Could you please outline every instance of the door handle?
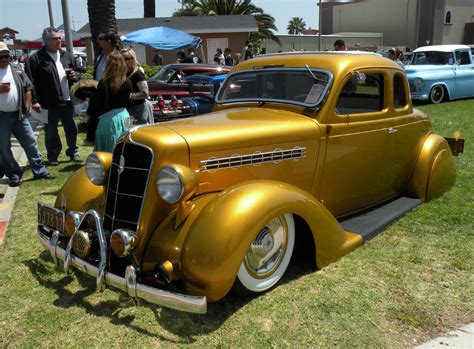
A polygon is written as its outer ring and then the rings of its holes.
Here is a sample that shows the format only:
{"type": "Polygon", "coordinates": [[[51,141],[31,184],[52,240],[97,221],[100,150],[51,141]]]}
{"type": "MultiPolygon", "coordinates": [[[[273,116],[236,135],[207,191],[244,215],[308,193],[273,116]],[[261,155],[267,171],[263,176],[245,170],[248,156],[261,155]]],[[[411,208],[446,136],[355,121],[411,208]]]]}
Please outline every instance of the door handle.
{"type": "Polygon", "coordinates": [[[392,128],[392,127],[388,129],[388,133],[391,134],[398,132],[397,131],[397,129],[396,128],[392,128]]]}

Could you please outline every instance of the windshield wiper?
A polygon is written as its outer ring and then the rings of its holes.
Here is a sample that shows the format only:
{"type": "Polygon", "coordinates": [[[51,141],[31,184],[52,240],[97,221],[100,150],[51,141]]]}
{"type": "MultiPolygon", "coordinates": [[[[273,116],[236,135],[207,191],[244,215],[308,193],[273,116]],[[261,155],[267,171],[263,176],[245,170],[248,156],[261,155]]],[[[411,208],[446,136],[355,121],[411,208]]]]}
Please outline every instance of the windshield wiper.
{"type": "Polygon", "coordinates": [[[319,79],[321,78],[316,77],[312,71],[306,63],[305,66],[305,67],[311,75],[315,81],[321,82],[325,84],[327,83],[327,80],[319,79]]]}

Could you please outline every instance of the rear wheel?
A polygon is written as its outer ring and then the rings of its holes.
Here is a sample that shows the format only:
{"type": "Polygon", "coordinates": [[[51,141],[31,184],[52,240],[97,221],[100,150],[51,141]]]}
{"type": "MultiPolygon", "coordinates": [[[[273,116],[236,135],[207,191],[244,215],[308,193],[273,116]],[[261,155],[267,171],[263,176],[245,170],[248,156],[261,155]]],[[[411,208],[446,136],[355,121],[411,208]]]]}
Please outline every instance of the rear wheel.
{"type": "Polygon", "coordinates": [[[441,103],[444,100],[445,96],[445,90],[443,86],[441,85],[436,85],[432,87],[430,94],[430,101],[435,104],[441,103]]]}
{"type": "Polygon", "coordinates": [[[292,255],[295,239],[295,228],[293,216],[290,214],[283,214],[272,219],[262,227],[252,243],[251,243],[239,269],[233,290],[238,294],[249,295],[264,292],[276,285],[283,276],[289,264],[292,255]]]}

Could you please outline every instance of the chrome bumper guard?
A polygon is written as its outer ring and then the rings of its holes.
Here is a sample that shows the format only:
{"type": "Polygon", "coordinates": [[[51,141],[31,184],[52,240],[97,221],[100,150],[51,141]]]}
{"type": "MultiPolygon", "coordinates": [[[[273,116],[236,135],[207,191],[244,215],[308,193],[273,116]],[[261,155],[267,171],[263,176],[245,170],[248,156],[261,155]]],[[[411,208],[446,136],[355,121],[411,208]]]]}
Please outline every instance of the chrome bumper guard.
{"type": "MultiPolygon", "coordinates": [[[[69,243],[66,250],[58,246],[60,232],[54,231],[51,238],[43,234],[39,228],[37,232],[40,242],[47,251],[49,251],[54,261],[58,266],[58,260],[64,261],[64,266],[67,273],[71,266],[97,279],[97,288],[102,291],[106,285],[123,291],[134,299],[141,299],[147,302],[174,309],[187,312],[203,314],[207,312],[207,301],[206,297],[193,296],[175,293],[163,290],[136,282],[136,269],[130,264],[126,269],[125,278],[119,276],[105,271],[105,244],[104,235],[101,226],[97,225],[97,232],[99,239],[104,243],[100,243],[101,253],[100,252],[101,260],[98,267],[87,262],[72,254],[69,243]]],[[[99,217],[97,213],[91,210],[86,213],[84,217],[91,214],[97,219],[99,217]]]]}

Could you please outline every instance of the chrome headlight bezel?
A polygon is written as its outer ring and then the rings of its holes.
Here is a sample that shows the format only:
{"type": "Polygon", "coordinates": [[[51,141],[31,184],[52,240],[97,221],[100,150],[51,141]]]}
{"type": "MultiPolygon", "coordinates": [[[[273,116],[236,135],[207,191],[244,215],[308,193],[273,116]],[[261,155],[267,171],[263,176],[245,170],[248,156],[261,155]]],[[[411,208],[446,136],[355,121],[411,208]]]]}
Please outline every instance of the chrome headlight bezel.
{"type": "Polygon", "coordinates": [[[194,193],[198,184],[198,177],[191,169],[185,166],[172,164],[163,166],[158,172],[156,178],[156,185],[159,196],[168,204],[176,204],[184,200],[188,200],[194,193]]]}
{"type": "Polygon", "coordinates": [[[418,77],[416,79],[415,77],[414,83],[416,87],[418,90],[422,88],[424,85],[424,80],[422,78],[418,77]]]}
{"type": "Polygon", "coordinates": [[[184,190],[184,183],[183,179],[180,175],[179,171],[172,165],[166,165],[160,169],[157,175],[156,181],[156,185],[158,193],[162,199],[166,202],[170,204],[175,204],[180,201],[183,196],[184,190]]]}
{"type": "Polygon", "coordinates": [[[106,173],[104,164],[101,158],[96,153],[92,153],[87,157],[85,166],[86,174],[89,180],[95,185],[100,186],[104,184],[106,179],[106,173]]]}

